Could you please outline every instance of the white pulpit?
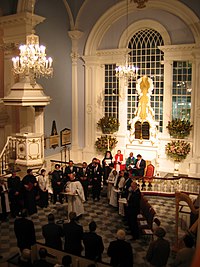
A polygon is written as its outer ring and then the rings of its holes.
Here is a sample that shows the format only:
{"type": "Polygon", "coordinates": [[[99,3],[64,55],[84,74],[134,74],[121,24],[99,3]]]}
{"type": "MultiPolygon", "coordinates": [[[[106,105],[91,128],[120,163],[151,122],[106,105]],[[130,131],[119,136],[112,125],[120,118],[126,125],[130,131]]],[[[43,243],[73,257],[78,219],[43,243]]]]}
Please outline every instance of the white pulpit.
{"type": "Polygon", "coordinates": [[[16,134],[16,164],[19,165],[28,167],[29,166],[33,167],[33,166],[37,167],[41,167],[43,165],[44,161],[44,153],[43,138],[43,134],[31,133],[25,133],[23,134],[19,133],[21,134],[16,134]]]}

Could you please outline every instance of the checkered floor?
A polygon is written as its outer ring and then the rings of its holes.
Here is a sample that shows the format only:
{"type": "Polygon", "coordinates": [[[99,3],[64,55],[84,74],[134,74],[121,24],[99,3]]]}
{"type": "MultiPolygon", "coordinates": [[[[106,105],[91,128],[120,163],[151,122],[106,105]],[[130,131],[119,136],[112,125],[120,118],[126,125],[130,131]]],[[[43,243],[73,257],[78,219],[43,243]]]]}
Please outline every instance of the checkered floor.
{"type": "MultiPolygon", "coordinates": [[[[90,198],[84,205],[85,209],[85,213],[79,221],[83,226],[86,232],[88,229],[88,225],[91,220],[95,220],[97,224],[97,233],[102,236],[105,248],[103,255],[103,261],[109,263],[109,259],[106,252],[110,241],[115,239],[116,231],[120,228],[127,230],[124,225],[122,219],[117,210],[109,205],[106,197],[101,197],[100,202],[93,202],[90,198]]],[[[167,233],[166,237],[170,242],[172,248],[175,243],[175,199],[173,198],[150,196],[152,197],[148,197],[149,201],[152,205],[156,212],[156,217],[160,219],[162,226],[166,228],[167,233]]],[[[16,240],[13,228],[14,218],[9,218],[8,222],[1,222],[0,225],[0,253],[3,257],[4,260],[15,254],[19,250],[16,246],[16,240]]],[[[55,215],[57,220],[66,219],[67,204],[63,203],[63,209],[59,210],[56,205],[50,204],[48,208],[42,209],[38,208],[38,213],[31,216],[35,226],[37,241],[44,242],[41,231],[41,226],[47,223],[47,215],[52,211],[55,215]]],[[[134,266],[142,267],[147,266],[145,259],[146,252],[149,244],[149,241],[142,239],[134,241],[130,239],[133,237],[127,233],[126,240],[130,242],[133,248],[134,254],[134,266]]],[[[168,266],[171,266],[175,256],[172,252],[168,261],[168,266]]]]}

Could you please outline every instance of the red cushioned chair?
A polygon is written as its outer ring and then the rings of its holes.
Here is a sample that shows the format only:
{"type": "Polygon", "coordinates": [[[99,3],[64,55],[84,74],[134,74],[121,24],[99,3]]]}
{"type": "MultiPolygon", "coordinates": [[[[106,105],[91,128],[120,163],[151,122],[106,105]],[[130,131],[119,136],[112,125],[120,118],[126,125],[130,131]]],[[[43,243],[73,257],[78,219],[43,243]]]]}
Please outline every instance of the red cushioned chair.
{"type": "Polygon", "coordinates": [[[149,183],[148,185],[149,187],[153,186],[151,184],[153,180],[154,175],[154,171],[155,167],[151,164],[149,164],[146,169],[146,172],[144,177],[143,178],[143,182],[147,182],[149,183]]]}

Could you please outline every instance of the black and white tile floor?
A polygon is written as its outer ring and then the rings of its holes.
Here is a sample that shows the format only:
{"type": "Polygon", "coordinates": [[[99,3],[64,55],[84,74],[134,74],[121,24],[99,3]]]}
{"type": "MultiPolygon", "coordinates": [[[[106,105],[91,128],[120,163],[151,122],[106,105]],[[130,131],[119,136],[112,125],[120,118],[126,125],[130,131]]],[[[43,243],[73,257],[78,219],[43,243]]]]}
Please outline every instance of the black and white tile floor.
{"type": "MultiPolygon", "coordinates": [[[[85,213],[79,221],[86,232],[88,229],[88,225],[91,220],[95,220],[97,224],[97,233],[102,236],[105,248],[103,255],[103,261],[109,263],[109,259],[106,252],[110,241],[115,239],[116,232],[119,228],[126,229],[123,223],[122,219],[117,210],[109,205],[106,197],[102,197],[99,202],[94,202],[90,199],[84,204],[85,208],[85,213]]],[[[148,197],[149,201],[155,210],[156,212],[156,217],[160,219],[162,226],[166,228],[167,233],[166,237],[170,242],[172,247],[175,243],[175,199],[173,198],[150,196],[152,197],[148,197]]],[[[0,222],[0,254],[3,255],[3,260],[15,254],[19,250],[16,246],[16,240],[13,228],[14,218],[9,218],[8,222],[0,222]]],[[[44,242],[41,230],[41,226],[47,223],[47,216],[51,211],[56,215],[56,220],[65,219],[66,215],[67,204],[63,203],[63,209],[59,210],[56,205],[50,204],[48,208],[42,209],[38,208],[38,213],[33,215],[31,218],[35,225],[37,241],[44,242]]],[[[134,266],[143,267],[148,266],[145,260],[146,253],[149,243],[149,241],[142,239],[134,241],[130,239],[133,237],[127,233],[126,240],[130,242],[133,248],[134,254],[134,266]]],[[[174,253],[172,252],[168,261],[168,266],[170,266],[174,259],[174,253]]]]}

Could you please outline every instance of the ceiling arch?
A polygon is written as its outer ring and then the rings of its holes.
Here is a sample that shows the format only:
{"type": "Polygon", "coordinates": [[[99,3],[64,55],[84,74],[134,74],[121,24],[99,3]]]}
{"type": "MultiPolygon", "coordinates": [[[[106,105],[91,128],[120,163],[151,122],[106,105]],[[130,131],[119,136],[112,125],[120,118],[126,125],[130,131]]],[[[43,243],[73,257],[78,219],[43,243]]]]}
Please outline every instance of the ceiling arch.
{"type": "MultiPolygon", "coordinates": [[[[85,48],[85,55],[94,55],[104,35],[112,24],[120,18],[126,15],[127,9],[126,3],[127,2],[123,1],[118,3],[103,14],[93,27],[87,40],[85,48]]],[[[192,10],[182,3],[178,1],[174,0],[163,0],[161,5],[160,0],[153,0],[148,2],[147,9],[149,8],[153,9],[162,10],[166,11],[180,18],[188,27],[191,31],[197,44],[200,40],[200,22],[197,16],[192,10]]],[[[134,6],[131,2],[128,9],[129,13],[138,11],[135,5],[134,6]]]]}

